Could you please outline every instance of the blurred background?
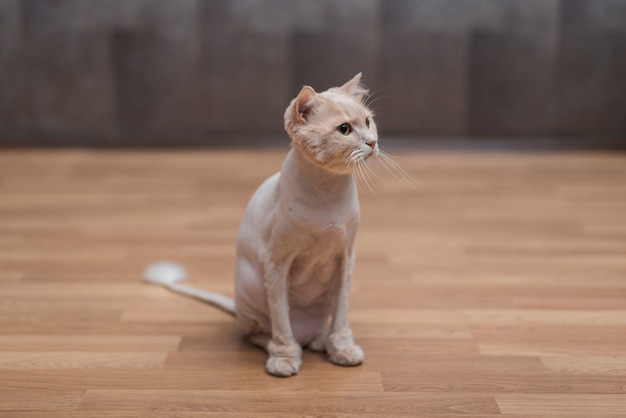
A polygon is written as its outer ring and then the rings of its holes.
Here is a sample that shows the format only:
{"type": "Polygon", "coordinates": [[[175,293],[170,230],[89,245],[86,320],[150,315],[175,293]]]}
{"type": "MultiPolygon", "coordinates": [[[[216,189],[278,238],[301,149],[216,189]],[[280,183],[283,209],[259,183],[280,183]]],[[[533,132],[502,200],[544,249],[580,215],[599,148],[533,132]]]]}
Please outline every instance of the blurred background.
{"type": "Polygon", "coordinates": [[[7,146],[189,146],[288,144],[282,128],[283,110],[304,83],[320,90],[340,84],[361,70],[374,96],[380,133],[407,144],[444,143],[477,144],[487,140],[505,144],[528,142],[539,146],[626,147],[626,0],[116,0],[0,0],[0,144],[7,146]]]}

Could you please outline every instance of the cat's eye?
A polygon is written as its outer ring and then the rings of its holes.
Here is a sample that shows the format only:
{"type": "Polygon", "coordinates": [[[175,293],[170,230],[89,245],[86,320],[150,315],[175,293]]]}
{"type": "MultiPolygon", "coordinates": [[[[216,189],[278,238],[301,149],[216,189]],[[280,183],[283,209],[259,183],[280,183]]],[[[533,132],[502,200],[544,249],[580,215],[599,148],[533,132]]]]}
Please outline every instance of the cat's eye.
{"type": "Polygon", "coordinates": [[[350,133],[352,130],[352,128],[350,124],[345,123],[340,125],[339,125],[337,129],[341,134],[346,135],[350,134],[350,133]]]}
{"type": "Polygon", "coordinates": [[[365,120],[366,127],[369,129],[370,127],[370,119],[368,116],[365,120]]]}

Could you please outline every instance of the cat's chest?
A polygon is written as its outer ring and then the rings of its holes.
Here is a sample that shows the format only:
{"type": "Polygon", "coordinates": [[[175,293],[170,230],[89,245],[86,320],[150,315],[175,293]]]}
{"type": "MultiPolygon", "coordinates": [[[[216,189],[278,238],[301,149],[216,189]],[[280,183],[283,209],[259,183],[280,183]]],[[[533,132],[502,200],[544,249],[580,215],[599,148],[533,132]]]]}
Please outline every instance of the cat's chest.
{"type": "Polygon", "coordinates": [[[348,243],[348,229],[346,225],[331,224],[321,229],[310,231],[308,238],[300,249],[300,253],[297,257],[323,260],[331,256],[335,253],[344,251],[348,243]]]}
{"type": "Polygon", "coordinates": [[[346,226],[330,225],[322,230],[308,236],[306,242],[300,247],[294,256],[289,275],[292,287],[302,286],[308,289],[309,296],[323,291],[339,267],[342,259],[346,255],[348,248],[352,246],[346,226]]]}

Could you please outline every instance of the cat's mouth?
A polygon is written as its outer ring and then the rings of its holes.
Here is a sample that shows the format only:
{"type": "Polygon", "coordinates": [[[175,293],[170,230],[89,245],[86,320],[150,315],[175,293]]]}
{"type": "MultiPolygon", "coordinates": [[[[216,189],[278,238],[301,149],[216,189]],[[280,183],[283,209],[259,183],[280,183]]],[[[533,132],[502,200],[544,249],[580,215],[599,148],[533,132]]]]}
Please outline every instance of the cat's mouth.
{"type": "Polygon", "coordinates": [[[373,149],[364,157],[365,162],[366,161],[370,160],[369,159],[378,157],[379,151],[377,147],[373,149]]]}

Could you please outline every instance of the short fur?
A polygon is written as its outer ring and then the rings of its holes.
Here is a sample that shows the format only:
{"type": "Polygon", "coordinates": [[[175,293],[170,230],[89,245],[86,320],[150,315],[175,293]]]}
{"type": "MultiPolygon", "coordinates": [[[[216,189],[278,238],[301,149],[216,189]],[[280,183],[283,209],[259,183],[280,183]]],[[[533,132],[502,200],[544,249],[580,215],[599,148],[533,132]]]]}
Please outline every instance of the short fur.
{"type": "Polygon", "coordinates": [[[379,154],[377,132],[372,113],[363,102],[368,90],[360,85],[361,73],[343,85],[318,93],[306,85],[287,108],[284,117],[286,130],[292,141],[281,171],[267,179],[252,196],[238,234],[235,279],[236,295],[234,301],[214,293],[194,289],[177,284],[186,274],[166,263],[146,271],[146,279],[181,293],[208,301],[235,315],[240,326],[249,341],[265,349],[269,354],[265,369],[272,375],[289,376],[299,372],[303,347],[327,352],[330,361],[343,366],[354,366],[363,363],[364,353],[354,341],[348,320],[349,297],[355,260],[354,243],[360,216],[357,189],[353,175],[355,168],[361,170],[366,160],[379,154]]]}

